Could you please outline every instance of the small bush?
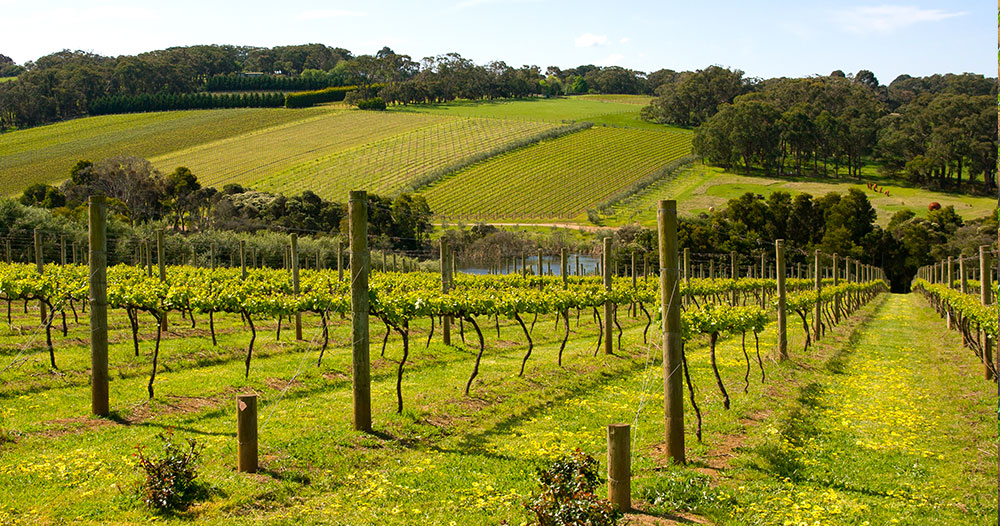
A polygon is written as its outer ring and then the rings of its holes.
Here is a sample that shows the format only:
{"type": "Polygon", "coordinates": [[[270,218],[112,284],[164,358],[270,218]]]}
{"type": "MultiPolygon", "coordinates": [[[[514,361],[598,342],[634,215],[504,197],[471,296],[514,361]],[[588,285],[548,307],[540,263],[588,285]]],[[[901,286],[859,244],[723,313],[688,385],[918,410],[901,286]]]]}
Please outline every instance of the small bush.
{"type": "Polygon", "coordinates": [[[374,98],[362,100],[357,103],[357,107],[362,110],[366,110],[381,111],[386,109],[386,104],[381,97],[376,97],[374,98]]]}
{"type": "Polygon", "coordinates": [[[140,496],[147,505],[159,511],[185,510],[197,497],[203,493],[201,486],[195,482],[197,463],[203,448],[193,439],[186,439],[187,445],[174,443],[172,431],[168,430],[156,436],[163,444],[163,457],[147,456],[143,447],[137,447],[136,457],[139,466],[146,475],[140,486],[140,496]]]}
{"type": "Polygon", "coordinates": [[[547,469],[537,471],[537,478],[542,491],[530,500],[526,507],[535,514],[538,526],[588,525],[593,526],[613,526],[619,523],[624,514],[608,501],[597,497],[594,493],[601,480],[597,460],[577,449],[569,455],[560,458],[547,469]]]}

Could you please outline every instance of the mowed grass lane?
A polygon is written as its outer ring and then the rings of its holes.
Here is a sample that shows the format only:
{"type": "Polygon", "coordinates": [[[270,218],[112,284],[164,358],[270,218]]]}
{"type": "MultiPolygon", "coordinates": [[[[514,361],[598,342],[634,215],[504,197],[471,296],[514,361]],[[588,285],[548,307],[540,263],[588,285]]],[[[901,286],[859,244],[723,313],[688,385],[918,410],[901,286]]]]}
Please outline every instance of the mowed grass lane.
{"type": "Polygon", "coordinates": [[[673,160],[691,153],[691,135],[687,133],[595,127],[486,160],[445,179],[424,192],[433,211],[448,217],[478,219],[568,219],[584,214],[587,209],[673,160]]]}
{"type": "MultiPolygon", "coordinates": [[[[312,108],[300,110],[272,109],[234,109],[181,111],[102,116],[76,119],[55,124],[0,134],[0,195],[17,195],[29,185],[35,183],[56,184],[69,177],[69,170],[78,160],[85,159],[96,161],[118,155],[133,155],[149,158],[234,136],[326,114],[331,110],[323,108],[312,108]]],[[[171,171],[178,166],[167,163],[159,166],[164,170],[171,171]]]]}

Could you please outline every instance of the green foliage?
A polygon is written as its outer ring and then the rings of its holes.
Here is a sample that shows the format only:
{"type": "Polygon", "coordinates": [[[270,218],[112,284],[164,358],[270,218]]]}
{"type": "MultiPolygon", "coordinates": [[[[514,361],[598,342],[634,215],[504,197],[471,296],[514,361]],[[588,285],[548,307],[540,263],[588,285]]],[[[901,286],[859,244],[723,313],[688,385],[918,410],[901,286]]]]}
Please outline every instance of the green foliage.
{"type": "Polygon", "coordinates": [[[598,485],[601,481],[598,462],[595,458],[576,448],[571,454],[561,457],[546,469],[539,469],[536,474],[541,491],[527,503],[527,508],[535,514],[536,522],[539,526],[568,526],[573,525],[610,526],[619,524],[623,514],[608,501],[598,498],[595,494],[598,485]]]}
{"type": "Polygon", "coordinates": [[[112,114],[180,110],[226,108],[276,108],[285,105],[285,96],[280,93],[253,93],[231,94],[185,93],[176,94],[164,93],[151,94],[119,95],[101,97],[93,100],[88,108],[88,113],[93,116],[112,114]]]}
{"type": "Polygon", "coordinates": [[[19,200],[20,203],[27,206],[39,206],[45,208],[54,208],[61,207],[66,205],[66,197],[59,189],[47,184],[36,183],[31,185],[25,189],[19,200]]]}
{"type": "Polygon", "coordinates": [[[386,108],[386,104],[384,100],[379,97],[375,97],[375,98],[360,100],[357,104],[358,109],[363,110],[384,111],[386,108]]]}
{"type": "Polygon", "coordinates": [[[357,86],[342,86],[338,87],[331,87],[319,90],[290,93],[285,96],[284,104],[286,108],[303,108],[322,103],[335,102],[343,101],[348,93],[357,89],[357,86]]]}
{"type": "Polygon", "coordinates": [[[156,436],[162,444],[162,456],[147,455],[144,449],[139,446],[136,453],[137,464],[144,474],[144,478],[140,486],[140,496],[145,504],[160,512],[184,510],[204,493],[204,488],[196,482],[198,461],[204,446],[199,444],[193,439],[187,439],[185,444],[178,444],[174,442],[173,432],[169,430],[156,436]]]}
{"type": "Polygon", "coordinates": [[[643,487],[638,495],[652,506],[651,511],[662,513],[668,513],[698,511],[719,501],[721,497],[720,492],[711,486],[711,477],[705,474],[694,472],[672,470],[664,473],[658,473],[649,485],[643,487]]]}

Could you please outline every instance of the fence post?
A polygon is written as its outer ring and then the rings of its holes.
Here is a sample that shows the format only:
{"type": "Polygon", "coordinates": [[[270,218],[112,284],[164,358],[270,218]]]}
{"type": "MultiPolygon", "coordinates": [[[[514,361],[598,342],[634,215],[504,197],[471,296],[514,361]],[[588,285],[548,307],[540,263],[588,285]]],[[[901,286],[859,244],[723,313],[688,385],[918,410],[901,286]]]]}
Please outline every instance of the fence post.
{"type": "Polygon", "coordinates": [[[814,259],[814,283],[817,296],[814,315],[814,341],[819,341],[821,335],[822,317],[821,300],[822,278],[822,270],[819,250],[815,250],[814,259]]]}
{"type": "Polygon", "coordinates": [[[66,249],[66,244],[64,236],[60,236],[60,259],[61,265],[65,266],[67,264],[66,249]]]}
{"type": "Polygon", "coordinates": [[[257,394],[252,394],[237,395],[237,429],[238,451],[238,472],[256,473],[258,466],[258,439],[257,416],[257,394]]]}
{"type": "Polygon", "coordinates": [[[109,410],[107,305],[106,282],[107,260],[106,216],[105,197],[101,195],[89,196],[89,286],[91,369],[91,398],[92,414],[100,416],[108,416],[109,410]]]}
{"type": "MultiPolygon", "coordinates": [[[[991,247],[988,245],[983,245],[979,247],[980,271],[980,297],[982,306],[987,306],[991,304],[991,295],[992,291],[991,280],[992,268],[989,260],[991,247]]],[[[984,379],[991,380],[994,378],[992,368],[993,356],[992,358],[993,351],[992,346],[989,341],[989,337],[984,334],[984,343],[983,347],[984,363],[984,379]]]]}
{"type": "MultiPolygon", "coordinates": [[[[450,253],[447,240],[443,236],[440,241],[440,267],[442,286],[442,293],[448,293],[450,286],[450,279],[448,262],[450,253]]],[[[442,316],[442,326],[443,340],[445,345],[451,345],[451,316],[442,316]]]]}
{"type": "Polygon", "coordinates": [[[351,191],[349,195],[349,210],[350,260],[352,307],[352,354],[353,421],[355,430],[371,431],[370,366],[369,355],[369,325],[368,272],[369,268],[367,237],[367,195],[365,191],[351,191]]]}
{"type": "Polygon", "coordinates": [[[608,500],[613,504],[617,505],[622,512],[627,512],[631,510],[631,467],[630,463],[631,451],[630,424],[608,424],[607,429],[607,435],[608,451],[607,455],[608,469],[608,500]]]}
{"type": "Polygon", "coordinates": [[[778,352],[780,361],[789,359],[788,351],[787,336],[786,290],[785,277],[786,270],[784,248],[784,240],[779,239],[775,241],[776,251],[776,272],[778,303],[778,352]]]}
{"type": "MultiPolygon", "coordinates": [[[[614,312],[612,300],[605,300],[604,309],[604,348],[605,354],[609,355],[613,354],[613,333],[612,328],[614,312]]],[[[609,237],[603,237],[603,282],[605,290],[610,293],[612,289],[612,257],[611,253],[612,239],[609,237]]]]}
{"type": "MultiPolygon", "coordinates": [[[[156,230],[156,237],[157,258],[159,281],[165,283],[166,281],[165,259],[164,234],[163,230],[156,230]]],[[[161,314],[161,331],[166,331],[168,327],[167,314],[165,309],[161,314]]]]}
{"type": "MultiPolygon", "coordinates": [[[[41,234],[37,228],[33,232],[33,239],[35,260],[37,273],[40,275],[44,273],[43,264],[43,258],[41,234]]],[[[45,303],[41,300],[39,300],[40,317],[42,325],[47,322],[47,311],[45,303]]]]}
{"type": "Polygon", "coordinates": [[[668,456],[680,464],[685,464],[683,391],[682,348],[680,318],[680,295],[677,264],[677,223],[676,200],[660,200],[658,206],[658,234],[660,277],[661,309],[665,314],[662,318],[665,428],[668,456]]]}
{"type": "MultiPolygon", "coordinates": [[[[299,270],[299,262],[297,244],[297,233],[290,233],[290,259],[292,274],[293,293],[295,297],[299,296],[300,291],[299,270]]],[[[302,328],[301,313],[296,309],[295,316],[295,340],[300,341],[303,339],[302,334],[302,328]]]]}
{"type": "Polygon", "coordinates": [[[246,240],[240,240],[239,245],[239,257],[241,269],[241,278],[245,280],[247,276],[246,253],[246,240]]]}
{"type": "MultiPolygon", "coordinates": [[[[564,290],[565,289],[568,288],[568,281],[567,270],[568,270],[566,250],[565,248],[560,248],[560,272],[564,290]]],[[[634,261],[634,255],[633,258],[634,261]]]]}
{"type": "Polygon", "coordinates": [[[343,250],[343,243],[342,239],[338,238],[337,243],[337,262],[338,280],[343,281],[343,250]]]}

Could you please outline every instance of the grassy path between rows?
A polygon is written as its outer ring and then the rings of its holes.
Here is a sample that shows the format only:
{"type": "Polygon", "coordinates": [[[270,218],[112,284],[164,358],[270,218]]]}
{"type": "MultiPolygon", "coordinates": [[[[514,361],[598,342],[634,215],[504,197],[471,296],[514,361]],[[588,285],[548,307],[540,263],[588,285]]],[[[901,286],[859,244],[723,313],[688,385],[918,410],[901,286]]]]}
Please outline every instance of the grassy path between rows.
{"type": "Polygon", "coordinates": [[[739,453],[720,474],[717,491],[701,501],[707,514],[724,525],[997,525],[997,386],[982,379],[979,363],[972,351],[962,347],[959,334],[945,329],[943,323],[917,294],[889,296],[841,350],[832,354],[822,368],[797,385],[798,394],[758,426],[751,428],[739,453]]]}

